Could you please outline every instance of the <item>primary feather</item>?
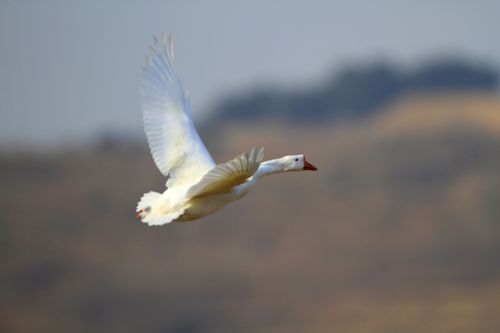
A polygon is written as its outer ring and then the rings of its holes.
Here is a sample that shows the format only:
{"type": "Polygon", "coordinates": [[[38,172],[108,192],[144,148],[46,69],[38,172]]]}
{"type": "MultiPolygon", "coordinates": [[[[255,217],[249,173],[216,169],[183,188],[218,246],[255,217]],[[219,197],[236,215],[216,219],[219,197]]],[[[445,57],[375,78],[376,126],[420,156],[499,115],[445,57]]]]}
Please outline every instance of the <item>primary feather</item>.
{"type": "Polygon", "coordinates": [[[262,146],[259,150],[253,148],[249,154],[245,153],[225,163],[217,165],[204,175],[200,181],[189,189],[187,193],[187,196],[194,198],[210,194],[226,192],[243,183],[255,173],[262,162],[264,150],[262,146]]]}
{"type": "Polygon", "coordinates": [[[143,69],[142,92],[142,105],[144,126],[150,149],[156,164],[163,175],[170,177],[167,186],[181,185],[196,181],[215,165],[211,157],[196,131],[191,118],[191,106],[177,73],[175,65],[172,36],[168,40],[164,34],[161,40],[155,39],[154,45],[150,49],[150,54],[143,69]]]}

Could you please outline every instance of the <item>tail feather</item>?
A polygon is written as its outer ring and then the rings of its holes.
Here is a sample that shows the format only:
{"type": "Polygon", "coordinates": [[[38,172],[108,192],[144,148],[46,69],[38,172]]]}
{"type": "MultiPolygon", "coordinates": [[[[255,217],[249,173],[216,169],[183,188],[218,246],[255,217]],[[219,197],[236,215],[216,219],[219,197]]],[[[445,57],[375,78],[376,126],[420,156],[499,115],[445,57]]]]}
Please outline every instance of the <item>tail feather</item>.
{"type": "Polygon", "coordinates": [[[184,209],[172,211],[165,208],[168,207],[168,200],[163,203],[163,199],[160,201],[158,201],[161,197],[163,195],[157,192],[151,191],[144,194],[141,198],[137,205],[136,212],[137,210],[137,217],[140,218],[143,223],[146,223],[151,226],[154,225],[161,225],[169,223],[173,221],[177,218],[184,213],[184,209]]]}
{"type": "Polygon", "coordinates": [[[147,210],[145,209],[150,208],[154,201],[156,201],[161,195],[160,193],[152,191],[146,193],[144,193],[137,205],[136,211],[138,212],[142,210],[147,210]]]}

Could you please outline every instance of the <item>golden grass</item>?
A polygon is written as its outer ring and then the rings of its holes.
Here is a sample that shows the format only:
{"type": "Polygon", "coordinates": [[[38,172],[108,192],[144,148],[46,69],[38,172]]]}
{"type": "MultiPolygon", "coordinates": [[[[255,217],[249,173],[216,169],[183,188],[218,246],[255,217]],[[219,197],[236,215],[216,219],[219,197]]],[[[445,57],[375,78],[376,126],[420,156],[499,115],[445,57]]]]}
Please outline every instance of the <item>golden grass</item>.
{"type": "Polygon", "coordinates": [[[254,146],[266,145],[266,159],[292,153],[303,153],[319,168],[318,172],[272,176],[261,182],[247,197],[200,221],[157,228],[146,227],[133,219],[136,201],[145,190],[162,190],[164,181],[146,150],[61,153],[55,157],[0,155],[0,205],[5,222],[0,225],[0,248],[3,258],[1,270],[0,331],[11,332],[225,332],[424,332],[500,332],[500,272],[498,268],[500,180],[499,102],[496,96],[451,95],[403,99],[376,117],[358,121],[305,125],[275,120],[262,123],[227,123],[208,139],[218,146],[207,145],[219,162],[227,160],[254,146]]]}

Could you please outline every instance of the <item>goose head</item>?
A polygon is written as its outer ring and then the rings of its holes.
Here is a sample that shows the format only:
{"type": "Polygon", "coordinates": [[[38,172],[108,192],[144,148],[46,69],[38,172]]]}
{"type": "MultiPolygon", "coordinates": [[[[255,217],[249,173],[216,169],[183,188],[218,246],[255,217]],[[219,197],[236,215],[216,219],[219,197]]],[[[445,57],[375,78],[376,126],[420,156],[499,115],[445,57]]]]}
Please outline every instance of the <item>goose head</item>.
{"type": "Polygon", "coordinates": [[[305,156],[302,154],[298,154],[300,155],[290,155],[282,157],[280,163],[283,169],[283,171],[301,171],[305,170],[316,171],[317,169],[318,168],[306,160],[305,156]]]}

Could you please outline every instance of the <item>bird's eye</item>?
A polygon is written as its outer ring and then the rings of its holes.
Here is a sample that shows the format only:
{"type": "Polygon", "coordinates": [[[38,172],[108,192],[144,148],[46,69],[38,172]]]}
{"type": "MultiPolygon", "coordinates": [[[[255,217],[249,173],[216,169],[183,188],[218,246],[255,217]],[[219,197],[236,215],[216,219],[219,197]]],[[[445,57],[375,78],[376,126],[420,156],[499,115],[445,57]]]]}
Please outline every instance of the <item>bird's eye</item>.
{"type": "Polygon", "coordinates": [[[299,160],[299,158],[295,158],[295,161],[298,162],[299,160]]]}

